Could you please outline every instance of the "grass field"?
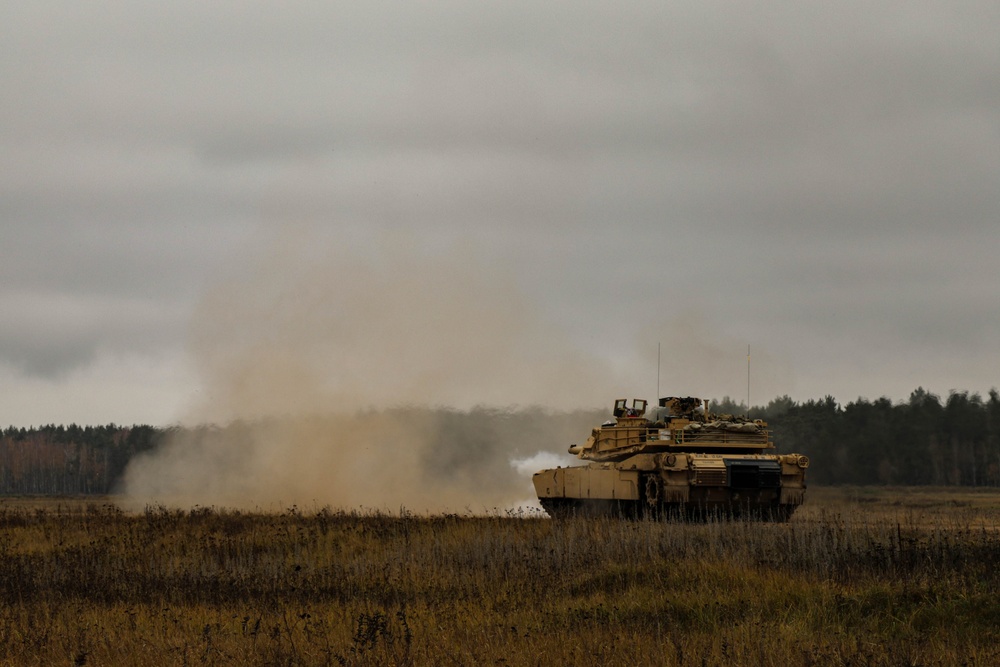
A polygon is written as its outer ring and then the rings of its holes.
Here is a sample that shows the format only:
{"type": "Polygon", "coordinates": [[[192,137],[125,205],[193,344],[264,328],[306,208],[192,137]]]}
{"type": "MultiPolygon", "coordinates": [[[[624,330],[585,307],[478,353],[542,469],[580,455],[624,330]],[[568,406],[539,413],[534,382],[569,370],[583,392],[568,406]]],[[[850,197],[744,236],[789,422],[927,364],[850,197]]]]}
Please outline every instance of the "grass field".
{"type": "Polygon", "coordinates": [[[554,522],[529,512],[516,516],[393,516],[292,508],[281,514],[151,508],[139,513],[124,513],[110,501],[0,498],[0,663],[16,665],[88,664],[99,665],[367,665],[565,665],[921,665],[1000,664],[1000,492],[983,490],[842,488],[810,490],[807,503],[787,525],[726,522],[688,524],[582,519],[554,522]]]}

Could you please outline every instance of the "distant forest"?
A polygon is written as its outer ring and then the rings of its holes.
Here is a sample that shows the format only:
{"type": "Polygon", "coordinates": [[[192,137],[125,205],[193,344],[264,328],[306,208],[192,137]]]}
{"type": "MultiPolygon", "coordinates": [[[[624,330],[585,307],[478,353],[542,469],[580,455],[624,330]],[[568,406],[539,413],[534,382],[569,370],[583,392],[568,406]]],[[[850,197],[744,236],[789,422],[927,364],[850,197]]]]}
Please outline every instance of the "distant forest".
{"type": "MultiPolygon", "coordinates": [[[[803,453],[811,458],[808,481],[822,485],[931,485],[1000,486],[1000,394],[993,388],[985,401],[978,393],[951,392],[945,400],[918,387],[906,402],[894,403],[885,397],[872,401],[861,399],[842,407],[831,397],[797,403],[786,396],[773,400],[765,407],[752,409],[749,416],[767,420],[778,451],[803,453]]],[[[742,414],[745,408],[725,399],[709,408],[716,412],[742,414]]]]}
{"type": "MultiPolygon", "coordinates": [[[[750,410],[750,417],[766,419],[779,451],[804,453],[811,458],[808,482],[819,485],[941,485],[1000,486],[1000,394],[993,389],[985,400],[977,393],[953,392],[945,399],[917,388],[906,402],[894,403],[885,397],[874,401],[860,399],[841,407],[832,397],[798,403],[785,396],[750,410]]],[[[0,494],[86,495],[114,493],[130,458],[157,449],[181,426],[164,429],[147,426],[71,426],[9,427],[0,434],[0,494]]],[[[450,413],[449,420],[468,420],[469,432],[498,434],[486,445],[497,448],[507,448],[512,426],[531,430],[546,414],[536,409],[514,414],[479,410],[450,413]],[[484,414],[498,423],[483,424],[484,414]]],[[[710,409],[715,413],[746,414],[746,405],[727,398],[712,402],[710,409]]],[[[573,417],[594,420],[581,426],[580,440],[586,437],[587,429],[606,417],[601,413],[580,412],[573,417]]],[[[552,443],[552,451],[562,453],[564,443],[552,443]]],[[[511,449],[511,456],[534,453],[511,449]]]]}

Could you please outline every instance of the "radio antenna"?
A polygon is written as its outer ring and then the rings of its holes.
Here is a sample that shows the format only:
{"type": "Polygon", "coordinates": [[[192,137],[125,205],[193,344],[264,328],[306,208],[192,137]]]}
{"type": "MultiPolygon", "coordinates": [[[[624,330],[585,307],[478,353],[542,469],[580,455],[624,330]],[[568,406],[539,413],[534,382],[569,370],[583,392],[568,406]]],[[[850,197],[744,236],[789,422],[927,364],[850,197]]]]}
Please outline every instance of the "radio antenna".
{"type": "Polygon", "coordinates": [[[660,358],[660,352],[661,344],[662,343],[658,342],[657,363],[657,384],[656,399],[658,404],[660,396],[660,365],[661,367],[660,358]]]}
{"type": "Polygon", "coordinates": [[[747,360],[747,417],[749,420],[750,404],[750,346],[748,343],[747,360]]]}

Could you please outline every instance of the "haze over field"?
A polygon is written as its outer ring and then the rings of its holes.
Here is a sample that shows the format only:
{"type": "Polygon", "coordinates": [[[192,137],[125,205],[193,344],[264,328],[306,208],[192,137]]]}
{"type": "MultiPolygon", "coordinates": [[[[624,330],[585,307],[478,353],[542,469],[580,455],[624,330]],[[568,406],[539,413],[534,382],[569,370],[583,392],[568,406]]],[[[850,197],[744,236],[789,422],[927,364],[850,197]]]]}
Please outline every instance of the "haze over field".
{"type": "Polygon", "coordinates": [[[998,385],[1000,312],[996,257],[1000,248],[1000,8],[992,2],[905,2],[814,4],[697,2],[602,4],[509,2],[489,5],[457,3],[195,3],[93,5],[9,2],[1,7],[0,243],[0,424],[194,423],[402,405],[600,407],[619,394],[654,398],[657,343],[664,345],[662,393],[745,397],[745,347],[754,349],[753,402],[777,396],[904,399],[919,385],[944,396],[951,389],[985,392],[998,385]]]}
{"type": "Polygon", "coordinates": [[[532,488],[522,459],[567,463],[566,445],[587,435],[595,416],[574,419],[537,412],[515,414],[521,428],[504,428],[504,411],[455,412],[453,405],[470,410],[475,402],[502,406],[520,391],[519,403],[568,410],[592,399],[588,392],[601,385],[602,370],[560,344],[564,342],[499,268],[486,277],[470,248],[439,254],[434,262],[415,259],[406,245],[394,241],[365,263],[337,251],[302,261],[317,249],[296,244],[294,233],[242,277],[214,290],[194,317],[193,356],[202,375],[204,394],[189,420],[238,424],[225,429],[177,430],[164,448],[131,463],[122,490],[138,504],[162,502],[183,506],[195,503],[244,507],[323,506],[364,506],[383,510],[486,511],[532,501],[532,488]]]}

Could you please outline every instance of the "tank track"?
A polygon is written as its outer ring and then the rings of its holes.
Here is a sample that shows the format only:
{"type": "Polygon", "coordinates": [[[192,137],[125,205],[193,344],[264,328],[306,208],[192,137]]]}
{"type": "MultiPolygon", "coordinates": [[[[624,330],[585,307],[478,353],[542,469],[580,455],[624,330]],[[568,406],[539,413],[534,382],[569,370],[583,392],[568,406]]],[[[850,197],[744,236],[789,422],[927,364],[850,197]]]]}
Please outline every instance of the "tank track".
{"type": "Polygon", "coordinates": [[[539,498],[540,505],[552,519],[562,520],[577,516],[590,517],[609,517],[635,519],[648,517],[654,519],[671,521],[752,520],[782,523],[789,521],[796,509],[797,505],[779,505],[771,507],[730,508],[671,505],[667,506],[659,505],[654,507],[642,504],[638,501],[585,500],[568,498],[539,498]]]}
{"type": "Polygon", "coordinates": [[[564,519],[576,516],[593,517],[635,518],[640,514],[641,508],[638,502],[633,501],[589,500],[566,498],[540,498],[539,501],[542,507],[552,519],[564,519]]]}

